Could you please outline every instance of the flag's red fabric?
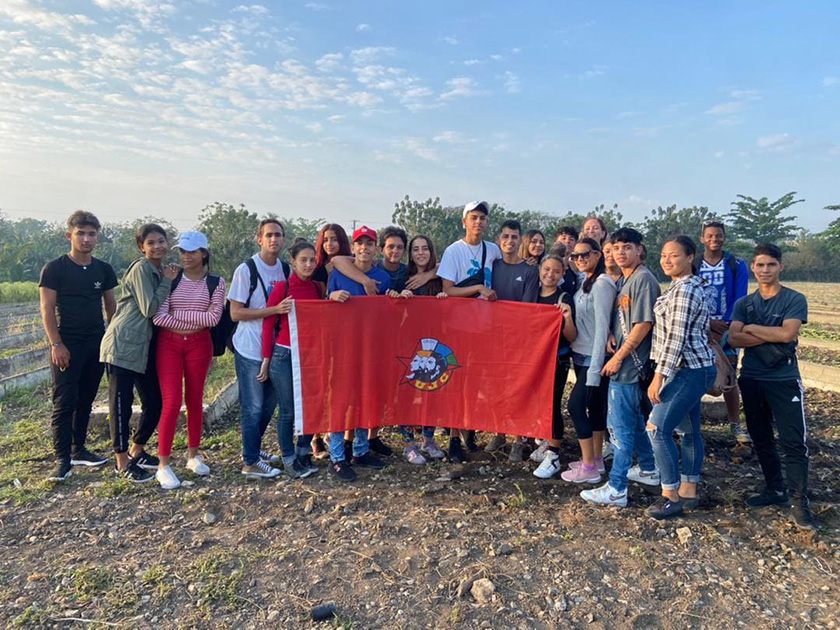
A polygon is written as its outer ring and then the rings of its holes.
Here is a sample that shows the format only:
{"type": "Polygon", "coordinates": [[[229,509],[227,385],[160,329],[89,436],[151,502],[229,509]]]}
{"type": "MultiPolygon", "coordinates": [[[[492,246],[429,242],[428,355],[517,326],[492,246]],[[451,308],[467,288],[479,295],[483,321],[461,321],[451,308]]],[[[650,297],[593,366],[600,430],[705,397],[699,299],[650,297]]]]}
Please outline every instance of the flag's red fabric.
{"type": "Polygon", "coordinates": [[[419,297],[406,300],[383,297],[353,297],[344,303],[328,301],[296,301],[290,320],[296,407],[296,433],[326,433],[360,427],[403,425],[441,426],[546,438],[551,434],[553,385],[562,315],[552,306],[472,299],[419,297]]]}

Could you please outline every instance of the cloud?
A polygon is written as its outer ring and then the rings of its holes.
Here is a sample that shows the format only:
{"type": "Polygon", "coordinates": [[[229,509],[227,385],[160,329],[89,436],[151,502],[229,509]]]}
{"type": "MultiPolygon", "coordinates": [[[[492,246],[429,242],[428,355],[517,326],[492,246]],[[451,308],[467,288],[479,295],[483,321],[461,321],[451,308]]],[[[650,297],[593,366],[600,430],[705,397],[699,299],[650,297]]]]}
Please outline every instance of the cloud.
{"type": "Polygon", "coordinates": [[[66,34],[73,30],[75,26],[80,25],[90,26],[97,24],[94,20],[84,15],[78,14],[64,14],[47,11],[33,6],[26,0],[1,0],[0,5],[0,15],[5,15],[17,24],[29,24],[46,31],[56,30],[66,34]]]}
{"type": "Polygon", "coordinates": [[[840,84],[840,77],[827,76],[822,79],[822,87],[829,87],[835,85],[840,84]]]}
{"type": "Polygon", "coordinates": [[[491,54],[489,58],[495,61],[498,61],[504,58],[503,57],[503,56],[499,54],[491,54]]]}
{"type": "Polygon", "coordinates": [[[778,153],[788,152],[799,145],[799,141],[788,133],[780,133],[759,137],[756,142],[756,146],[761,152],[778,153]]]}
{"type": "Polygon", "coordinates": [[[339,68],[344,57],[342,53],[329,53],[324,55],[315,61],[315,65],[318,70],[322,72],[333,72],[339,68]]]}
{"type": "Polygon", "coordinates": [[[602,76],[606,74],[607,66],[595,66],[595,67],[580,74],[580,78],[586,79],[590,79],[602,76]]]}
{"type": "Polygon", "coordinates": [[[626,198],[627,203],[637,205],[643,206],[647,208],[656,208],[659,204],[657,201],[649,199],[633,194],[626,198]]]}
{"type": "Polygon", "coordinates": [[[739,112],[745,109],[746,106],[744,102],[740,101],[730,101],[715,105],[706,111],[705,113],[709,115],[727,115],[739,112]]]}
{"type": "Polygon", "coordinates": [[[759,91],[755,90],[733,90],[730,92],[730,96],[735,99],[744,100],[760,100],[761,96],[759,91]]]}
{"type": "Polygon", "coordinates": [[[447,36],[443,38],[444,41],[449,44],[454,46],[459,44],[459,42],[456,38],[449,36],[447,36]]]}
{"type": "Polygon", "coordinates": [[[518,76],[512,72],[506,71],[504,75],[504,82],[505,88],[508,93],[518,93],[521,89],[520,80],[518,76]]]}
{"type": "Polygon", "coordinates": [[[623,119],[640,116],[643,113],[635,111],[625,111],[619,113],[614,116],[618,119],[623,119]]]}
{"type": "Polygon", "coordinates": [[[310,130],[315,133],[320,133],[323,129],[323,127],[321,123],[315,123],[306,125],[306,128],[310,130]]]}
{"type": "Polygon", "coordinates": [[[391,55],[397,50],[392,47],[379,47],[368,47],[352,50],[350,54],[351,61],[355,65],[370,64],[382,57],[391,55]]]}
{"type": "Polygon", "coordinates": [[[427,147],[425,141],[421,138],[406,138],[405,140],[395,142],[397,146],[401,146],[407,152],[426,161],[437,162],[439,158],[435,150],[427,147]]]}
{"type": "Polygon", "coordinates": [[[330,122],[335,123],[345,119],[345,115],[331,115],[326,119],[330,122]]]}
{"type": "Polygon", "coordinates": [[[269,14],[270,10],[262,5],[256,4],[254,5],[241,5],[237,6],[234,10],[236,12],[245,12],[255,16],[260,16],[269,14]]]}
{"type": "Polygon", "coordinates": [[[457,77],[447,81],[446,84],[449,89],[440,95],[440,100],[448,100],[454,98],[478,96],[482,93],[477,90],[477,84],[472,78],[466,77],[457,77]]]}
{"type": "Polygon", "coordinates": [[[725,152],[723,151],[717,151],[713,154],[716,159],[720,159],[724,157],[725,156],[725,152]]]}
{"type": "Polygon", "coordinates": [[[365,23],[361,23],[356,26],[355,30],[358,32],[362,32],[369,31],[371,30],[371,26],[365,23]]]}
{"type": "Polygon", "coordinates": [[[329,5],[321,3],[315,2],[310,2],[303,5],[308,9],[312,11],[319,12],[330,10],[331,8],[329,5]]]}
{"type": "Polygon", "coordinates": [[[473,66],[483,64],[484,62],[478,59],[468,59],[463,62],[464,65],[470,67],[468,66],[473,66]]]}
{"type": "Polygon", "coordinates": [[[477,141],[473,138],[466,137],[463,133],[456,131],[445,131],[433,137],[433,141],[437,143],[458,144],[473,143],[477,141]]]}

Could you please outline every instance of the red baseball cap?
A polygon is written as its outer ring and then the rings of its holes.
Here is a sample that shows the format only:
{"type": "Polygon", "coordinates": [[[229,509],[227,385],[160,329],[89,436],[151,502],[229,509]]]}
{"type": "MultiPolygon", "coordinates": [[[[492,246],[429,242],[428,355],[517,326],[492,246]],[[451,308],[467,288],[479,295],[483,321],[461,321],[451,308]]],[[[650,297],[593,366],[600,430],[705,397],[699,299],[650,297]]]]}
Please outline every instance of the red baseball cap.
{"type": "Polygon", "coordinates": [[[367,237],[372,239],[376,244],[377,240],[377,236],[375,231],[371,229],[366,226],[362,226],[353,232],[352,241],[355,242],[362,237],[367,237]]]}

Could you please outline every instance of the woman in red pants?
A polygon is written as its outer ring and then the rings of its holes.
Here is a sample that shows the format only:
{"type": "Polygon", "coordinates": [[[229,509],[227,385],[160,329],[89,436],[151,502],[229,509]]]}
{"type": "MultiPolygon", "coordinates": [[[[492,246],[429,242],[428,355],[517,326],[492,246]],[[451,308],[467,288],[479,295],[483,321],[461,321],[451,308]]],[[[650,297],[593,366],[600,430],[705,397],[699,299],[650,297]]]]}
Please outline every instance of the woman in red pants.
{"type": "Polygon", "coordinates": [[[187,232],[182,234],[178,244],[183,271],[173,282],[172,290],[153,318],[154,324],[160,327],[157,350],[157,368],[163,402],[163,407],[159,427],[159,466],[155,477],[165,490],[180,487],[180,482],[170,466],[172,445],[182,402],[182,391],[185,391],[187,414],[188,455],[186,467],[197,475],[207,475],[211,472],[198,453],[203,424],[203,403],[204,389],[212,358],[213,346],[210,331],[220,320],[223,309],[225,293],[224,279],[208,274],[210,256],[206,236],[200,232],[187,232]]]}

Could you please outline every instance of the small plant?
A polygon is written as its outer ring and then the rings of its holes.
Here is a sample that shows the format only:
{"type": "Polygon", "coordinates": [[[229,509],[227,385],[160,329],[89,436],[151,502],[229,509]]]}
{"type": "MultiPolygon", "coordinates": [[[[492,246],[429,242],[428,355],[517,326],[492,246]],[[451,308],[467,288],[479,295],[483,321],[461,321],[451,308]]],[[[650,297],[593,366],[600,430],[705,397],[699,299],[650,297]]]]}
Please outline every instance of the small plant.
{"type": "Polygon", "coordinates": [[[73,589],[77,600],[81,603],[85,603],[89,601],[97,595],[102,593],[113,584],[114,579],[109,570],[103,567],[94,567],[84,566],[72,572],[71,576],[73,589]]]}

